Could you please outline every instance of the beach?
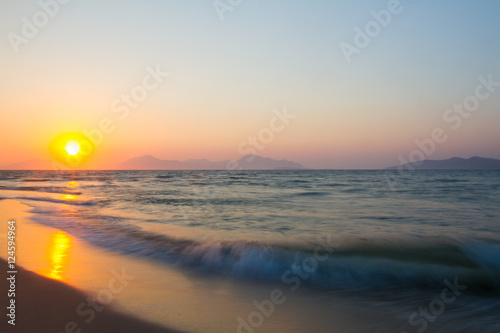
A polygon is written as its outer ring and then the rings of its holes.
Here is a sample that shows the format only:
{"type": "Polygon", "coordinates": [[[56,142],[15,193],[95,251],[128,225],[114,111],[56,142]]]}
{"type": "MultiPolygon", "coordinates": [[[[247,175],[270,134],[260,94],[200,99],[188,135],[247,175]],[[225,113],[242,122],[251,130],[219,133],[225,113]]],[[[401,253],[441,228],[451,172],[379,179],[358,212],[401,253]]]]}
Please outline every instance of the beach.
{"type": "MultiPolygon", "coordinates": [[[[214,276],[205,276],[202,281],[197,274],[186,274],[175,269],[157,265],[153,262],[116,254],[90,245],[59,230],[35,223],[30,220],[32,208],[15,200],[0,200],[0,218],[5,221],[16,219],[17,256],[18,262],[16,278],[16,326],[3,321],[0,327],[8,332],[81,332],[140,332],[208,332],[213,333],[226,331],[243,332],[253,332],[280,331],[284,325],[289,327],[291,332],[302,332],[311,328],[318,332],[327,331],[329,315],[322,310],[318,311],[309,306],[308,292],[298,291],[286,294],[294,296],[286,299],[286,304],[277,305],[270,318],[265,319],[258,330],[249,325],[247,317],[260,312],[254,303],[258,301],[265,305],[274,289],[288,287],[280,283],[260,285],[249,280],[242,284],[230,280],[222,280],[214,276]],[[110,282],[123,273],[126,285],[122,290],[116,291],[120,286],[110,282]],[[59,247],[62,251],[53,251],[59,247]]],[[[341,325],[349,333],[351,324],[339,312],[336,316],[337,325],[341,325]]],[[[0,246],[5,247],[6,231],[1,236],[0,246]]],[[[9,287],[6,278],[1,285],[2,290],[7,291],[9,287]]],[[[6,255],[2,253],[2,266],[6,267],[6,255]]]]}
{"type": "MultiPolygon", "coordinates": [[[[179,332],[136,318],[132,314],[117,310],[111,305],[100,304],[89,299],[96,296],[87,291],[79,290],[54,278],[48,278],[25,269],[21,266],[17,266],[15,277],[15,320],[13,325],[4,320],[0,324],[0,331],[5,332],[113,332],[140,332],[138,331],[171,333],[179,332]]],[[[37,228],[33,225],[34,230],[27,230],[30,223],[24,220],[30,215],[26,211],[27,206],[11,200],[2,200],[0,204],[0,215],[3,221],[14,217],[19,228],[19,237],[30,236],[31,238],[19,240],[21,256],[17,257],[23,262],[22,254],[31,251],[37,251],[42,239],[48,237],[51,231],[47,228],[37,228]],[[33,237],[35,232],[37,236],[33,237]]],[[[3,278],[0,285],[3,294],[9,289],[9,281],[3,278]]],[[[2,252],[0,264],[7,272],[7,263],[2,252]]],[[[6,235],[2,234],[1,248],[6,248],[5,243],[6,235]]],[[[31,263],[26,267],[35,268],[31,263]]],[[[43,262],[39,262],[38,267],[43,266],[43,262]]],[[[113,287],[118,289],[118,285],[113,287]]]]}
{"type": "MultiPolygon", "coordinates": [[[[13,332],[106,332],[111,327],[120,331],[168,331],[215,333],[293,332],[297,333],[412,332],[425,328],[425,332],[496,332],[500,326],[495,310],[499,305],[496,282],[498,242],[493,234],[498,209],[490,199],[496,195],[496,173],[420,173],[424,186],[414,185],[410,191],[403,185],[397,194],[381,187],[385,179],[381,173],[328,171],[241,172],[229,175],[223,172],[98,171],[66,172],[8,172],[2,174],[0,217],[5,226],[0,234],[0,247],[6,249],[8,220],[14,220],[16,228],[16,328],[3,321],[2,326],[13,332]],[[467,225],[461,216],[481,218],[481,224],[467,225]],[[449,211],[441,211],[433,203],[438,195],[449,211]],[[451,188],[466,190],[449,195],[451,188]],[[486,177],[491,184],[481,185],[486,177]],[[374,211],[374,206],[386,209],[374,211]]],[[[4,279],[1,288],[7,292],[9,287],[4,279]]],[[[0,256],[5,261],[8,255],[6,250],[0,256]]]]}
{"type": "MultiPolygon", "coordinates": [[[[182,327],[188,332],[219,332],[231,326],[236,333],[254,330],[245,320],[237,319],[254,313],[257,309],[253,303],[257,300],[265,302],[274,288],[272,284],[263,288],[248,281],[248,286],[236,285],[230,281],[222,281],[209,277],[204,281],[194,281],[195,276],[186,276],[174,271],[156,267],[153,263],[119,256],[88,245],[58,230],[30,222],[30,207],[13,200],[0,200],[0,218],[6,221],[15,217],[17,229],[18,257],[21,266],[17,266],[16,283],[16,326],[1,322],[7,332],[55,332],[109,332],[113,331],[128,332],[181,332],[182,327]],[[126,267],[125,277],[130,276],[126,287],[118,293],[110,292],[113,297],[110,304],[99,304],[98,297],[107,303],[106,290],[110,290],[109,283],[122,268],[126,267]],[[63,248],[63,252],[53,253],[54,246],[63,248]],[[170,323],[179,330],[165,328],[170,323]],[[162,275],[162,279],[154,278],[162,275]],[[24,269],[23,265],[31,270],[24,269]]],[[[287,311],[273,316],[262,328],[277,330],[288,321],[293,321],[292,332],[302,332],[314,326],[319,333],[328,324],[323,320],[309,322],[309,318],[318,315],[302,308],[303,302],[309,301],[298,291],[292,300],[280,309],[287,311]],[[291,312],[297,317],[292,320],[286,318],[291,312]]],[[[8,290],[7,280],[2,280],[1,290],[8,290]]],[[[2,266],[6,267],[6,258],[2,255],[2,266]]],[[[4,247],[5,233],[0,246],[4,247]]]]}
{"type": "MultiPolygon", "coordinates": [[[[10,324],[4,319],[0,326],[2,332],[104,332],[137,332],[141,331],[162,333],[181,332],[165,328],[159,325],[155,325],[122,313],[100,304],[89,303],[89,295],[65,284],[39,275],[17,266],[16,289],[15,325],[10,324]],[[81,308],[86,317],[80,317],[76,310],[82,303],[87,305],[81,308]]],[[[6,278],[1,281],[0,288],[4,291],[9,289],[6,278]]],[[[2,258],[1,266],[6,268],[7,264],[2,258]]]]}

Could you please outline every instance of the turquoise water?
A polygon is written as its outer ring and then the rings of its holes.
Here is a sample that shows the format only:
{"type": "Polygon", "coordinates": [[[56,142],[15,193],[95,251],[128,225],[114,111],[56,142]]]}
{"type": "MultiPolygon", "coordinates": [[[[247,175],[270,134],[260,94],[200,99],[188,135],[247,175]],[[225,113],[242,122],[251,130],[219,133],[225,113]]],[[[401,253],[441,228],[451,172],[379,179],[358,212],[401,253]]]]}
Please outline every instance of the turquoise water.
{"type": "MultiPolygon", "coordinates": [[[[448,320],[434,326],[427,331],[499,332],[500,326],[500,171],[412,171],[400,175],[395,171],[308,171],[84,171],[66,172],[44,171],[0,171],[0,197],[17,199],[31,206],[37,222],[60,229],[85,241],[118,253],[142,257],[199,274],[255,283],[291,283],[301,274],[295,268],[300,267],[308,272],[301,282],[312,291],[324,293],[347,293],[357,298],[375,299],[392,309],[405,308],[409,312],[414,306],[409,295],[433,295],[440,292],[446,281],[457,281],[466,287],[452,309],[443,314],[448,320]],[[388,179],[398,182],[389,186],[388,179]]],[[[417,318],[413,323],[407,321],[399,325],[409,332],[422,327],[417,318]]],[[[374,318],[373,327],[388,328],[374,318]]]]}

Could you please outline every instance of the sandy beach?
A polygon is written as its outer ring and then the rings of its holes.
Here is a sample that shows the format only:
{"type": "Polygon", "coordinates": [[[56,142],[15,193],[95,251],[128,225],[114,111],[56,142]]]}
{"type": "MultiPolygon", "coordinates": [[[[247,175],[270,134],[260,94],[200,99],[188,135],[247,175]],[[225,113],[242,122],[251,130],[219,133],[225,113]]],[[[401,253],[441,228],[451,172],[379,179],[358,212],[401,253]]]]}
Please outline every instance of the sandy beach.
{"type": "MultiPolygon", "coordinates": [[[[116,305],[108,301],[106,297],[120,291],[127,283],[127,275],[120,276],[121,272],[114,271],[115,275],[107,279],[109,289],[100,288],[100,293],[79,290],[61,281],[66,280],[65,276],[67,259],[68,253],[58,252],[49,248],[48,252],[52,254],[55,261],[44,270],[47,255],[40,251],[40,246],[55,233],[51,228],[31,224],[25,219],[30,215],[26,211],[29,207],[13,200],[0,200],[0,216],[3,222],[14,218],[18,227],[16,243],[18,251],[16,257],[21,263],[25,262],[30,269],[35,269],[40,275],[17,265],[15,277],[15,294],[10,299],[15,299],[15,325],[9,324],[7,315],[11,311],[5,307],[10,306],[9,300],[5,297],[10,287],[10,281],[5,278],[1,278],[0,289],[2,293],[2,300],[3,313],[0,328],[0,332],[49,332],[53,333],[102,332],[180,332],[136,318],[132,315],[118,310],[116,305]]],[[[7,274],[8,268],[5,258],[6,251],[2,251],[0,265],[4,271],[4,276],[9,277],[13,274],[7,274]]],[[[6,249],[6,228],[2,228],[1,241],[2,249],[6,249]]],[[[68,246],[61,243],[59,247],[68,250],[74,245],[68,246]]],[[[86,278],[91,278],[87,273],[86,278]]]]}
{"type": "MultiPolygon", "coordinates": [[[[118,312],[102,304],[92,302],[87,294],[58,281],[44,277],[17,266],[16,289],[15,326],[7,323],[4,315],[0,327],[2,332],[69,332],[73,333],[80,332],[156,332],[160,333],[177,332],[118,312]],[[76,309],[80,309],[85,316],[80,316],[76,309]]],[[[1,279],[0,290],[5,291],[9,289],[7,279],[1,279]]],[[[7,267],[6,261],[1,259],[1,267],[7,267]]]]}

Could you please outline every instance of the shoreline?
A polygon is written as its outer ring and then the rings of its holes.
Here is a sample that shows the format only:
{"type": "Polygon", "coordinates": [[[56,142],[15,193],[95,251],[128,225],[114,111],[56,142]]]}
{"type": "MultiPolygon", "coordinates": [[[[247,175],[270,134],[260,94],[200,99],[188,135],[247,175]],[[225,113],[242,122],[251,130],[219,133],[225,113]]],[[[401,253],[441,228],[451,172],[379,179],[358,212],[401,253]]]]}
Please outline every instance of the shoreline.
{"type": "MultiPolygon", "coordinates": [[[[74,333],[97,332],[195,332],[206,333],[239,332],[243,319],[248,321],[248,316],[257,314],[256,301],[265,304],[273,289],[289,287],[280,282],[258,283],[248,280],[242,281],[181,270],[140,257],[123,255],[97,247],[59,229],[32,221],[33,213],[29,212],[30,206],[13,199],[0,200],[0,221],[4,221],[6,228],[0,228],[0,248],[6,248],[8,218],[16,219],[16,243],[18,271],[16,287],[23,295],[15,295],[19,306],[14,329],[7,324],[7,315],[3,315],[5,319],[0,325],[0,332],[21,332],[74,333]],[[106,302],[106,288],[110,291],[113,298],[101,313],[87,303],[89,297],[96,299],[103,290],[101,297],[106,302]],[[114,288],[121,289],[119,283],[110,282],[117,277],[115,273],[134,276],[125,288],[114,293],[114,288]],[[91,313],[95,313],[95,320],[88,324],[84,321],[92,317],[91,313]]],[[[339,306],[332,305],[340,313],[329,313],[333,309],[312,310],[319,294],[313,291],[311,295],[305,288],[287,294],[286,304],[276,306],[271,317],[263,320],[261,327],[253,332],[278,332],[284,330],[295,333],[311,330],[318,332],[329,332],[329,316],[336,317],[336,327],[350,327],[339,306]]],[[[6,251],[0,251],[0,263],[7,272],[6,251]]],[[[6,278],[0,285],[0,290],[8,291],[6,278]]],[[[350,329],[342,329],[343,333],[350,329]]]]}
{"type": "MultiPolygon", "coordinates": [[[[0,230],[0,258],[6,258],[7,222],[11,217],[16,220],[16,263],[24,268],[25,283],[18,279],[16,289],[29,285],[22,301],[27,309],[24,314],[19,311],[16,320],[24,320],[31,325],[20,329],[5,329],[6,332],[122,332],[174,332],[164,327],[181,331],[205,333],[238,332],[340,332],[409,331],[415,309],[441,301],[435,297],[451,282],[469,290],[477,284],[476,280],[466,280],[467,272],[460,270],[447,273],[433,286],[424,290],[414,283],[409,285],[403,283],[398,287],[385,283],[366,289],[333,288],[325,290],[307,287],[308,282],[315,283],[305,271],[290,272],[285,265],[280,280],[213,274],[208,270],[173,265],[144,254],[118,250],[104,242],[92,242],[92,234],[78,232],[83,228],[101,228],[94,219],[74,213],[75,207],[61,203],[44,212],[39,202],[32,211],[29,205],[16,200],[0,200],[0,221],[6,224],[0,230]],[[101,305],[89,302],[89,297],[106,305],[104,312],[101,305]],[[119,283],[121,275],[127,284],[119,283]],[[37,323],[41,320],[46,320],[42,327],[37,323]],[[102,318],[98,324],[96,318],[102,318]]],[[[468,327],[467,332],[493,332],[500,326],[496,317],[484,311],[498,305],[498,301],[463,293],[439,316],[439,320],[429,325],[428,332],[442,332],[445,328],[453,331],[468,327]],[[464,312],[478,320],[473,324],[462,317],[464,312]]],[[[418,274],[404,274],[410,262],[402,266],[402,275],[387,265],[370,270],[379,283],[385,275],[414,279],[418,274]]],[[[156,234],[163,232],[181,237],[172,227],[166,231],[158,225],[144,227],[156,234]]],[[[381,261],[370,258],[357,264],[368,268],[381,261]]],[[[122,245],[135,246],[134,238],[122,238],[122,245]]],[[[4,321],[0,326],[2,333],[8,319],[4,314],[4,321]]],[[[448,253],[448,248],[440,246],[436,250],[448,253]]],[[[116,242],[111,235],[102,239],[116,242]]],[[[0,286],[8,291],[5,280],[0,286]]],[[[0,261],[8,271],[5,261],[0,261]]],[[[367,279],[361,287],[371,282],[367,279]]]]}
{"type": "MultiPolygon", "coordinates": [[[[3,250],[0,254],[0,265],[3,271],[0,287],[1,301],[3,309],[0,332],[41,332],[60,333],[101,332],[105,333],[117,331],[122,332],[136,332],[175,333],[179,331],[166,328],[157,323],[152,323],[130,314],[134,312],[123,311],[119,303],[108,301],[105,297],[110,292],[102,288],[103,273],[94,272],[96,281],[100,281],[101,294],[91,292],[92,287],[86,288],[77,281],[69,284],[66,277],[68,266],[74,267],[83,266],[82,272],[90,267],[84,259],[87,254],[90,258],[98,253],[73,238],[66,246],[62,243],[53,245],[53,234],[59,235],[57,229],[34,224],[27,220],[31,214],[27,210],[28,206],[12,199],[0,200],[0,217],[4,226],[0,232],[0,244],[3,250]],[[14,294],[9,293],[10,283],[8,279],[13,274],[8,274],[7,251],[7,222],[10,218],[16,220],[16,259],[15,290],[14,294]],[[15,325],[8,324],[11,300],[15,302],[15,325]],[[57,251],[53,248],[59,246],[62,250],[57,251]],[[49,245],[49,251],[41,251],[49,245]],[[72,252],[72,246],[77,249],[72,252]],[[70,263],[74,258],[76,263],[70,263]]],[[[127,283],[126,277],[120,276],[119,268],[117,267],[107,275],[105,280],[113,291],[119,291],[127,283]]]]}
{"type": "MultiPolygon", "coordinates": [[[[0,328],[1,332],[62,332],[66,333],[91,332],[135,332],[174,333],[179,331],[168,329],[116,311],[111,307],[101,304],[92,302],[87,294],[61,282],[41,276],[17,265],[15,300],[15,326],[7,323],[8,317],[4,314],[0,328]]],[[[2,293],[6,292],[9,288],[7,279],[2,279],[0,285],[2,293]]],[[[0,266],[7,268],[7,262],[0,257],[0,266]]]]}

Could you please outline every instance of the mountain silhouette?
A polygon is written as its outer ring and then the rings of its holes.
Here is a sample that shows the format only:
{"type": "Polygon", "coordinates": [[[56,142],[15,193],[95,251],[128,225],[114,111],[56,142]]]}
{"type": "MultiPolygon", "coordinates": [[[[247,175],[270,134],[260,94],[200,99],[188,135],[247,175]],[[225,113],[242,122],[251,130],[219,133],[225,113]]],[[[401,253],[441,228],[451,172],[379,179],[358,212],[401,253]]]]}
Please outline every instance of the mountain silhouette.
{"type": "Polygon", "coordinates": [[[116,170],[239,170],[267,170],[300,169],[306,169],[300,164],[286,160],[277,160],[270,158],[266,158],[256,155],[247,155],[236,161],[228,160],[214,162],[204,159],[189,159],[184,161],[166,160],[162,160],[149,155],[142,156],[130,159],[115,166],[116,170]]]}
{"type": "Polygon", "coordinates": [[[393,166],[386,169],[423,170],[445,170],[443,169],[452,170],[495,170],[500,169],[500,160],[491,158],[485,158],[475,156],[467,159],[458,157],[454,157],[449,159],[443,160],[426,160],[419,162],[413,163],[409,163],[398,166],[393,166]]]}

